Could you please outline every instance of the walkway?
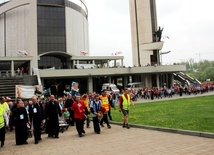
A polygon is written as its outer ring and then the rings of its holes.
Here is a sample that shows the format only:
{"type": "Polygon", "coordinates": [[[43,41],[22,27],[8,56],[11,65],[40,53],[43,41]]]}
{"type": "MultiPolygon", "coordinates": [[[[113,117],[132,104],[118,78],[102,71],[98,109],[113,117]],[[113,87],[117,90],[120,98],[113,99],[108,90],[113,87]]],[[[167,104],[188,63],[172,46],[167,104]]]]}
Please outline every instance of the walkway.
{"type": "Polygon", "coordinates": [[[101,135],[94,134],[93,128],[87,128],[85,136],[81,138],[77,136],[77,133],[75,127],[71,127],[63,133],[60,134],[60,138],[56,139],[48,138],[46,134],[42,135],[43,140],[39,144],[35,145],[33,139],[33,138],[28,139],[29,145],[15,146],[14,133],[7,133],[5,145],[3,148],[0,148],[0,154],[3,155],[60,155],[71,155],[69,154],[78,155],[90,155],[94,154],[109,155],[183,155],[181,154],[190,155],[214,155],[214,139],[183,135],[142,129],[136,128],[125,129],[120,126],[116,125],[112,125],[112,129],[102,128],[101,135]]]}
{"type": "MultiPolygon", "coordinates": [[[[158,131],[135,128],[125,129],[120,126],[116,125],[112,125],[112,129],[107,129],[107,127],[102,128],[101,127],[102,131],[100,135],[94,134],[93,128],[86,128],[86,134],[83,138],[78,137],[75,127],[71,127],[63,133],[60,133],[60,138],[56,139],[48,138],[46,134],[42,135],[43,140],[37,145],[34,144],[33,138],[28,139],[29,145],[16,146],[14,138],[15,138],[14,132],[7,132],[6,137],[5,146],[2,148],[0,148],[0,155],[62,155],[93,155],[99,155],[97,154],[106,155],[214,155],[214,139],[201,137],[184,135],[172,133],[162,132],[158,131]]],[[[150,101],[142,99],[143,102],[150,101]]],[[[180,98],[179,96],[172,98],[180,98]]],[[[141,103],[141,99],[137,101],[141,103]]],[[[210,94],[214,94],[213,92],[210,94]]],[[[153,100],[156,101],[157,99],[153,100]]]]}

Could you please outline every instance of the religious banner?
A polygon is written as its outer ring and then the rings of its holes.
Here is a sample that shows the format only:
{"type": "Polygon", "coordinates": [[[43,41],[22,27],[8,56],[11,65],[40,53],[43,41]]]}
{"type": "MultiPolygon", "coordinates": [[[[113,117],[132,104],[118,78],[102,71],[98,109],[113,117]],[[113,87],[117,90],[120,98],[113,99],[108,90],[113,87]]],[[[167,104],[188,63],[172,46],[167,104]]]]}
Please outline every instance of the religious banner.
{"type": "Polygon", "coordinates": [[[16,85],[16,98],[28,99],[31,98],[39,93],[42,94],[42,86],[40,85],[31,86],[23,85],[16,85]]]}

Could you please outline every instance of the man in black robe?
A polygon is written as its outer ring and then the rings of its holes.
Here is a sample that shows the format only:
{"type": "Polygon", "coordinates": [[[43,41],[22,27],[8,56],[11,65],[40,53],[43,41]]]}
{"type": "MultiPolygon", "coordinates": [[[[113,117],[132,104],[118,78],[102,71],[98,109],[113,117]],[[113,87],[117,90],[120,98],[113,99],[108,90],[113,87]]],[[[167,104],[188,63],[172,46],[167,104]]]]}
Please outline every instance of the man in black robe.
{"type": "Polygon", "coordinates": [[[46,119],[49,122],[45,125],[47,125],[48,131],[48,137],[60,138],[59,137],[59,125],[58,114],[61,118],[62,115],[61,110],[59,104],[55,99],[54,95],[51,95],[48,103],[45,109],[46,119]]]}
{"type": "Polygon", "coordinates": [[[31,128],[33,129],[35,144],[38,144],[38,141],[41,140],[42,140],[41,137],[41,131],[43,116],[43,110],[42,105],[38,103],[37,98],[36,96],[33,96],[32,99],[33,104],[29,106],[29,116],[31,124],[31,128]]]}
{"type": "Polygon", "coordinates": [[[28,144],[27,140],[28,138],[27,125],[28,121],[28,117],[26,109],[25,109],[23,101],[20,98],[17,103],[17,108],[13,110],[12,116],[13,126],[15,127],[15,131],[16,145],[28,144]]]}

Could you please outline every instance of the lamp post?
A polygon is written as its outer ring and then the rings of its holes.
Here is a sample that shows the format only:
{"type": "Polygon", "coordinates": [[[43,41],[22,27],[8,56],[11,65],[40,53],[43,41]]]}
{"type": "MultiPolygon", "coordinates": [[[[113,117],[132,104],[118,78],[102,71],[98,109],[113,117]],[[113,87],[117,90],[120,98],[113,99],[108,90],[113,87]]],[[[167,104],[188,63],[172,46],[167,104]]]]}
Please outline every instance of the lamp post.
{"type": "Polygon", "coordinates": [[[172,51],[165,51],[167,52],[162,52],[160,53],[161,59],[161,66],[162,64],[162,55],[170,53],[172,51]]]}

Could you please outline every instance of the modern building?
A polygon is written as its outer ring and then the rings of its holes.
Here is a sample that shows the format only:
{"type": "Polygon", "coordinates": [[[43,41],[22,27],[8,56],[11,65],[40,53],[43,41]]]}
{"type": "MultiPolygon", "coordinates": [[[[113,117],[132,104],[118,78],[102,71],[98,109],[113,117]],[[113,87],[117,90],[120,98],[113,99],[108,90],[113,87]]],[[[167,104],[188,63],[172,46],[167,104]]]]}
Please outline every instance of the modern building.
{"type": "Polygon", "coordinates": [[[133,57],[135,67],[123,67],[123,56],[90,56],[89,43],[88,20],[88,11],[87,6],[84,0],[11,0],[0,4],[0,76],[17,76],[17,69],[24,68],[24,73],[27,74],[37,76],[39,84],[48,87],[56,83],[61,85],[63,90],[65,85],[69,85],[73,81],[79,82],[81,93],[96,91],[99,92],[103,82],[117,83],[118,79],[122,79],[123,86],[132,81],[144,82],[147,87],[156,87],[163,86],[163,82],[168,86],[173,85],[173,72],[185,71],[186,67],[181,65],[159,66],[159,52],[164,42],[157,41],[153,34],[157,27],[156,21],[157,21],[155,9],[155,0],[130,0],[130,5],[132,33],[133,57]],[[98,68],[88,69],[75,69],[76,64],[95,64],[98,68]],[[151,66],[144,66],[149,63],[151,66]],[[113,67],[109,65],[113,62],[113,67]],[[117,65],[118,60],[120,65],[117,65]]]}
{"type": "Polygon", "coordinates": [[[157,17],[156,8],[156,0],[129,0],[130,6],[131,29],[132,43],[132,50],[133,62],[135,66],[155,65],[160,65],[160,50],[162,49],[164,42],[161,41],[161,38],[162,28],[158,31],[157,17]],[[160,35],[160,38],[157,36],[160,35]],[[158,32],[158,35],[154,35],[157,34],[158,32]]]}
{"type": "Polygon", "coordinates": [[[14,69],[16,69],[21,65],[16,65],[16,58],[23,59],[22,61],[29,62],[29,64],[25,64],[25,66],[30,66],[30,68],[49,68],[54,66],[57,68],[70,68],[71,66],[69,58],[73,56],[80,56],[82,51],[87,51],[88,56],[89,54],[88,18],[88,12],[84,1],[66,0],[10,0],[1,5],[0,10],[0,57],[13,57],[15,61],[14,69]],[[28,61],[24,61],[27,57],[28,61]]]}

